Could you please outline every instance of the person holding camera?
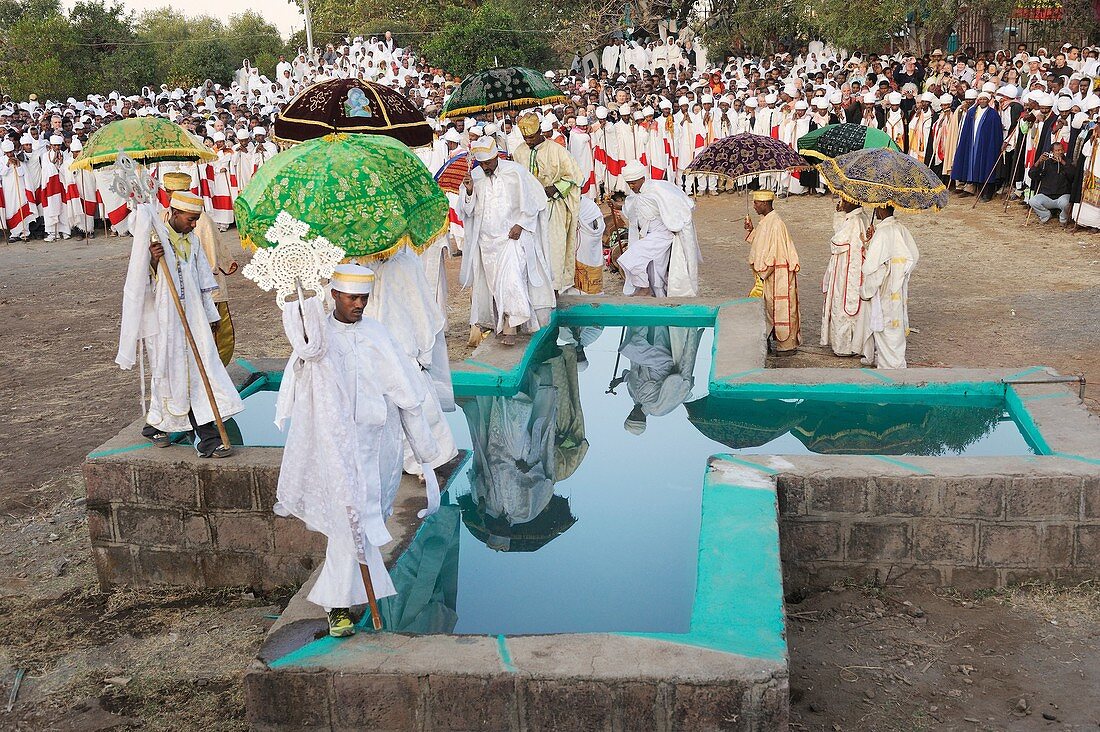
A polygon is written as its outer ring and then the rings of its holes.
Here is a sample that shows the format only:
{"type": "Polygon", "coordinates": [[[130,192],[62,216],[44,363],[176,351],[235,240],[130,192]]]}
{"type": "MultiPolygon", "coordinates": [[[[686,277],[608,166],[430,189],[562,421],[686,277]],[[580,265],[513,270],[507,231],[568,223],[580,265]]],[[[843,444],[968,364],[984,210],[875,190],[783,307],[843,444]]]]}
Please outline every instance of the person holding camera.
{"type": "Polygon", "coordinates": [[[1041,224],[1051,220],[1054,210],[1059,211],[1059,221],[1064,226],[1068,226],[1070,214],[1072,183],[1076,174],[1076,168],[1065,160],[1065,143],[1057,142],[1052,144],[1051,151],[1042,154],[1030,173],[1034,194],[1028,199],[1028,204],[1038,217],[1041,224]]]}

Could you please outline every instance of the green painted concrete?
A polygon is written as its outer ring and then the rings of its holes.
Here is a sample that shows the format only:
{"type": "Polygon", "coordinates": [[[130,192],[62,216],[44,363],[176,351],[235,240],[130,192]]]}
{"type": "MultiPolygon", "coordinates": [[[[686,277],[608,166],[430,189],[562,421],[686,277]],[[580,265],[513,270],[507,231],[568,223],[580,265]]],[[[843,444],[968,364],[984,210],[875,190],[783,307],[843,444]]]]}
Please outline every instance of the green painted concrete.
{"type": "Polygon", "coordinates": [[[930,474],[930,472],[918,466],[897,459],[889,456],[877,455],[873,455],[874,458],[887,463],[900,467],[916,474],[926,475],[930,474]]]}
{"type": "Polygon", "coordinates": [[[689,633],[624,634],[700,647],[769,661],[784,661],[787,656],[785,636],[781,569],[779,549],[778,512],[774,483],[768,488],[742,486],[725,482],[721,473],[712,471],[706,476],[702,497],[702,522],[700,530],[698,577],[689,633]]]}
{"type": "Polygon", "coordinates": [[[516,673],[517,669],[512,660],[510,652],[507,643],[507,638],[503,635],[497,635],[497,642],[498,650],[503,668],[507,673],[516,673]]]}

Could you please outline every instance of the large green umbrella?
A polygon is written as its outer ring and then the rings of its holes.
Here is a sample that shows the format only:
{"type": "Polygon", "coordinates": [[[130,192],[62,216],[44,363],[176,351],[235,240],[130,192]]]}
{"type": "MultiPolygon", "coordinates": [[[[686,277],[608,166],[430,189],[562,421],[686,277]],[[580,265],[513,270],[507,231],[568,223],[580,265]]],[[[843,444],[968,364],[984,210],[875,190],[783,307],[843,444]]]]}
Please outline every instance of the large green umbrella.
{"type": "Polygon", "coordinates": [[[406,244],[419,253],[448,230],[448,200],[423,164],[405,144],[383,135],[354,135],[339,133],[309,140],[284,151],[265,163],[238,197],[234,206],[242,243],[249,248],[273,246],[264,237],[281,211],[310,226],[310,235],[323,237],[344,250],[349,257],[376,258],[388,256],[406,244]]]}
{"type": "Polygon", "coordinates": [[[516,111],[542,104],[567,101],[567,97],[542,74],[530,68],[516,66],[492,68],[471,76],[464,80],[446,101],[440,115],[440,119],[484,112],[508,110],[516,111]]]}
{"type": "Polygon", "coordinates": [[[852,123],[843,123],[823,126],[797,139],[796,146],[803,157],[819,159],[834,158],[840,155],[862,149],[885,148],[898,150],[896,143],[884,132],[878,129],[852,123]]]}
{"type": "Polygon", "coordinates": [[[109,123],[92,134],[81,153],[70,166],[72,170],[90,170],[114,163],[120,150],[137,162],[147,164],[168,161],[210,161],[216,159],[216,153],[197,143],[184,128],[166,119],[154,117],[135,117],[109,123]]]}

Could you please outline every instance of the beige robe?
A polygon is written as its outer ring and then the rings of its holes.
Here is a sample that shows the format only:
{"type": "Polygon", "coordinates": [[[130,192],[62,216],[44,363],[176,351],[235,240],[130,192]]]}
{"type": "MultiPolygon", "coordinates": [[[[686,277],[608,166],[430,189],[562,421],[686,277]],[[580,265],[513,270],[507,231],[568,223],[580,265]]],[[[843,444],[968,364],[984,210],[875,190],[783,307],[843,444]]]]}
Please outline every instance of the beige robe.
{"type": "Polygon", "coordinates": [[[549,200],[548,234],[550,249],[550,270],[554,291],[561,292],[573,287],[576,273],[576,253],[577,219],[580,203],[581,172],[575,160],[564,147],[547,140],[540,144],[533,150],[523,142],[513,152],[513,160],[530,172],[544,188],[553,186],[559,193],[549,200]]]}
{"type": "Polygon", "coordinates": [[[748,262],[754,273],[762,280],[766,319],[769,333],[775,337],[775,349],[779,352],[795,350],[801,341],[797,288],[798,256],[786,226],[776,212],[772,211],[762,217],[747,239],[750,245],[748,262]]]}
{"type": "Polygon", "coordinates": [[[948,176],[952,170],[955,151],[958,145],[964,118],[968,108],[964,105],[951,113],[944,132],[943,149],[943,175],[948,176]]]}

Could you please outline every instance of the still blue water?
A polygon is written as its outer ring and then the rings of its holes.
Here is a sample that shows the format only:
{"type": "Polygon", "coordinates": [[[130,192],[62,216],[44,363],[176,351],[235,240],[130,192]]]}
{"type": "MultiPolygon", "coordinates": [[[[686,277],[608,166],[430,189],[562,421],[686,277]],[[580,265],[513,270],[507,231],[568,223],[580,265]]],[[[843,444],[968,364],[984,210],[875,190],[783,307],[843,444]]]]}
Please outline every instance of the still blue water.
{"type": "MultiPolygon", "coordinates": [[[[935,404],[836,402],[795,399],[712,398],[706,395],[713,335],[710,329],[664,327],[561,328],[557,343],[545,344],[513,396],[458,397],[460,409],[447,416],[459,448],[473,452],[454,474],[441,511],[427,520],[392,572],[400,594],[381,603],[387,628],[400,631],[487,634],[586,632],[687,632],[695,591],[703,477],[708,457],[717,453],[947,455],[1013,455],[1033,452],[1000,401],[973,399],[935,404]]],[[[244,445],[280,445],[284,439],[272,424],[275,393],[260,391],[246,398],[246,411],[233,420],[244,445]]]]}

